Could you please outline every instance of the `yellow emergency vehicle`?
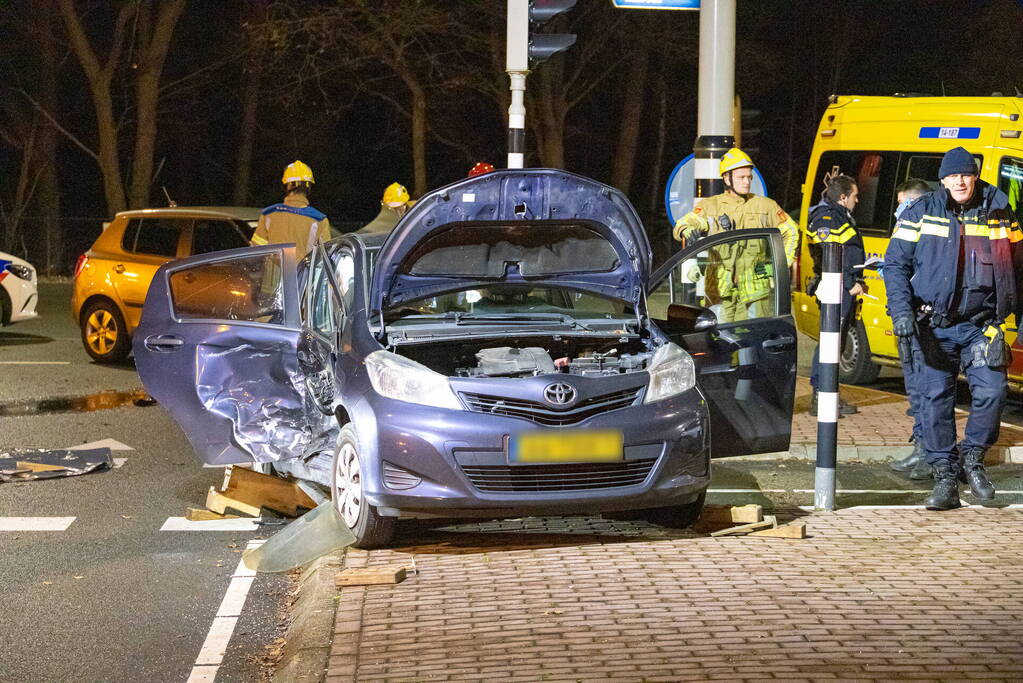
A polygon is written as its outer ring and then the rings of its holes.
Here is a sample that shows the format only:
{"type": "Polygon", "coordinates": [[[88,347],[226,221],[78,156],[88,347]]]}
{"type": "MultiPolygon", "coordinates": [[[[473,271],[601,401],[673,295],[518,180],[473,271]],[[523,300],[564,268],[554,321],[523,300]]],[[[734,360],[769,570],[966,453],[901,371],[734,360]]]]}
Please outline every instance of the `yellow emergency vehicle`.
{"type": "MultiPolygon", "coordinates": [[[[977,157],[981,179],[1006,191],[1013,209],[1023,221],[1023,97],[985,97],[833,96],[817,131],[802,193],[800,216],[801,241],[793,309],[798,329],[813,338],[818,338],[819,310],[816,300],[805,292],[814,272],[806,238],[808,210],[819,202],[828,179],[837,173],[854,177],[859,187],[859,203],[853,213],[868,256],[883,258],[895,220],[896,187],[911,177],[926,181],[933,189],[938,187],[938,171],[944,151],[961,145],[977,157]]],[[[886,309],[886,293],[880,272],[867,269],[865,276],[869,291],[862,298],[856,322],[851,325],[840,362],[841,380],[850,383],[869,383],[877,377],[881,365],[898,365],[897,345],[886,309]]],[[[1009,379],[1023,383],[1023,349],[1012,335],[1013,360],[1009,379]]]]}

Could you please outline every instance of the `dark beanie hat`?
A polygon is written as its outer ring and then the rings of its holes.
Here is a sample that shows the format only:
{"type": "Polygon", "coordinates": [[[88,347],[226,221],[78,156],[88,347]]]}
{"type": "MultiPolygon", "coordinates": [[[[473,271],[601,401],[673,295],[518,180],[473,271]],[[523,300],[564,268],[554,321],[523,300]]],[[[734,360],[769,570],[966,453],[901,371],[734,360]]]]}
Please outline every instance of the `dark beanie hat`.
{"type": "Polygon", "coordinates": [[[943,156],[939,171],[939,179],[954,174],[961,174],[978,175],[978,171],[974,157],[967,150],[960,146],[950,150],[943,156]]]}

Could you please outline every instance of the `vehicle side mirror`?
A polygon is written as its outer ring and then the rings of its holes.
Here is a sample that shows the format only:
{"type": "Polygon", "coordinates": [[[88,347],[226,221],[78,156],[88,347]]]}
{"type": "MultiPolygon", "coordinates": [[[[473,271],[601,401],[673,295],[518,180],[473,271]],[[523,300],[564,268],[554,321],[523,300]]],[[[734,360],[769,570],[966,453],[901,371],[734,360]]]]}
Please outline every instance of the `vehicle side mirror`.
{"type": "Polygon", "coordinates": [[[706,331],[715,328],[718,322],[715,313],[709,309],[701,306],[688,304],[669,304],[667,311],[667,321],[674,327],[684,332],[706,331]]]}

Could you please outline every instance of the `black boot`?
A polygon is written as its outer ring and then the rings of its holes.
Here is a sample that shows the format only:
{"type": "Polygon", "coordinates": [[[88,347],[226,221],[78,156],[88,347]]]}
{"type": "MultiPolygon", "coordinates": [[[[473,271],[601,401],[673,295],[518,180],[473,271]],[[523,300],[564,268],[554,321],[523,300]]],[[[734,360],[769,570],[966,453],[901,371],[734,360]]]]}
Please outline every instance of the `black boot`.
{"type": "Polygon", "coordinates": [[[914,441],[914,447],[912,452],[906,457],[900,460],[893,461],[890,465],[890,469],[899,472],[908,472],[916,467],[923,459],[923,451],[919,442],[914,441]]]}
{"type": "Polygon", "coordinates": [[[928,510],[947,510],[957,508],[961,506],[959,495],[959,483],[958,479],[959,469],[958,463],[954,463],[949,460],[940,460],[932,465],[935,486],[931,494],[923,503],[928,510]]]}
{"type": "Polygon", "coordinates": [[[977,447],[962,448],[962,468],[960,472],[960,480],[969,485],[972,495],[979,500],[987,501],[993,499],[995,492],[994,486],[986,475],[984,461],[985,449],[977,447]]]}
{"type": "Polygon", "coordinates": [[[909,473],[908,477],[912,480],[929,480],[933,478],[933,471],[931,466],[926,461],[925,457],[921,456],[920,460],[916,464],[909,473]]]}

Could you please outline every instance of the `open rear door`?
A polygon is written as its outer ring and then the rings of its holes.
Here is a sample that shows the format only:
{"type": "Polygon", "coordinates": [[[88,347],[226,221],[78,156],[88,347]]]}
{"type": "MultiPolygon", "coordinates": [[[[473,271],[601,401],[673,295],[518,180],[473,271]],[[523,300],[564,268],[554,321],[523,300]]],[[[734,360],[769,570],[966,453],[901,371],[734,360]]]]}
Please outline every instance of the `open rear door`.
{"type": "Polygon", "coordinates": [[[270,245],[219,252],[172,262],[161,267],[152,282],[133,344],[137,370],[148,392],[167,410],[185,432],[198,456],[208,465],[275,461],[304,455],[313,448],[316,435],[309,418],[303,378],[298,364],[297,347],[301,331],[295,251],[292,245],[270,245]]]}
{"type": "Polygon", "coordinates": [[[698,372],[697,384],[710,404],[712,457],[716,458],[788,450],[791,434],[796,366],[796,333],[792,318],[788,271],[781,234],[775,229],[730,231],[702,239],[670,258],[654,273],[648,293],[648,310],[653,322],[693,356],[698,372]],[[694,332],[691,326],[672,321],[671,304],[707,307],[717,315],[718,325],[694,332]]]}

